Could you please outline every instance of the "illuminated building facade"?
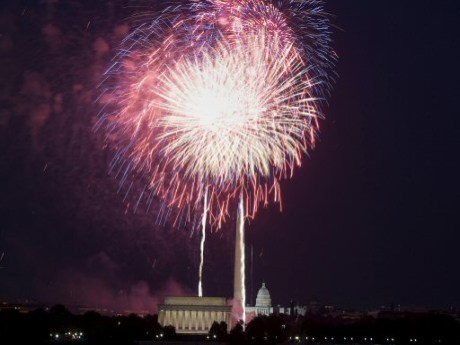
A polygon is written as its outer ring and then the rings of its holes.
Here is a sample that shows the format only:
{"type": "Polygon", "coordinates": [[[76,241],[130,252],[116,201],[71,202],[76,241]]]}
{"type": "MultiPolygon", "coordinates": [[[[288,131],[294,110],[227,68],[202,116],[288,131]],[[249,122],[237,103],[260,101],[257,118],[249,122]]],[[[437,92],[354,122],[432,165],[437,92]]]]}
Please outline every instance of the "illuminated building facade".
{"type": "Polygon", "coordinates": [[[257,294],[255,306],[246,306],[247,321],[257,316],[264,315],[276,314],[297,315],[305,315],[306,311],[306,306],[294,306],[286,307],[276,306],[272,306],[272,302],[271,298],[270,293],[265,284],[266,283],[262,283],[262,286],[259,290],[257,294]]]}
{"type": "Polygon", "coordinates": [[[166,297],[164,303],[159,306],[159,320],[160,325],[165,326],[171,325],[175,327],[176,333],[181,334],[207,334],[212,326],[213,322],[225,322],[227,325],[227,330],[230,331],[231,323],[231,306],[227,303],[227,299],[223,297],[166,297]]]}

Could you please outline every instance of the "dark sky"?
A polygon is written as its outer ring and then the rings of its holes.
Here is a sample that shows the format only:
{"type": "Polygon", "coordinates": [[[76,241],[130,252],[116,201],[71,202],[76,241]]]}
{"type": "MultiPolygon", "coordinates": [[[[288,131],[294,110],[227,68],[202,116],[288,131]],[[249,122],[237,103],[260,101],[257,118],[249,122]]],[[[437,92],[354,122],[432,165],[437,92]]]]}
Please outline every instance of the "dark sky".
{"type": "MultiPolygon", "coordinates": [[[[339,56],[337,68],[338,77],[322,127],[319,144],[292,179],[283,183],[284,209],[281,213],[276,205],[263,209],[247,228],[248,248],[254,247],[254,281],[257,289],[264,279],[275,303],[285,304],[292,298],[304,303],[314,298],[321,302],[353,307],[368,308],[392,304],[438,307],[460,306],[460,223],[458,215],[460,200],[458,153],[460,148],[459,73],[460,49],[458,23],[460,8],[458,1],[402,1],[328,0],[326,8],[334,16],[334,46],[339,56]]],[[[26,300],[85,304],[132,309],[153,308],[164,293],[190,293],[196,290],[199,237],[188,230],[156,225],[156,209],[133,212],[114,178],[106,174],[111,153],[92,128],[97,112],[94,102],[97,86],[127,28],[125,20],[135,11],[124,1],[29,1],[3,0],[0,6],[0,263],[0,300],[26,300]]],[[[232,296],[233,225],[231,220],[222,230],[211,235],[207,243],[204,288],[206,294],[232,296]]]]}

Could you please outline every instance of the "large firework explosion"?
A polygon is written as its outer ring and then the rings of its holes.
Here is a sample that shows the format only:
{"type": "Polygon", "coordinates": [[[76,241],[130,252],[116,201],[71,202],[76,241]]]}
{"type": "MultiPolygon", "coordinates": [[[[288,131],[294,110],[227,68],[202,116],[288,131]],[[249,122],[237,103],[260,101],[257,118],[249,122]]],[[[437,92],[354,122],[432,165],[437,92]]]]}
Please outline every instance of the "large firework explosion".
{"type": "Polygon", "coordinates": [[[219,226],[229,214],[229,207],[236,204],[235,199],[243,198],[244,217],[253,217],[259,205],[271,200],[281,201],[279,180],[291,176],[295,167],[300,165],[303,153],[313,146],[318,129],[318,119],[322,118],[321,106],[330,84],[328,73],[334,60],[329,44],[328,20],[321,1],[313,0],[268,1],[260,0],[210,0],[206,1],[191,1],[167,8],[148,22],[142,24],[125,39],[123,46],[107,74],[101,99],[105,106],[99,125],[104,123],[108,131],[108,139],[116,147],[117,153],[113,161],[113,169],[118,169],[123,184],[133,173],[143,175],[148,182],[148,203],[156,194],[164,203],[164,209],[177,208],[175,222],[192,221],[196,213],[203,213],[203,200],[208,199],[205,207],[211,223],[219,226]]]}

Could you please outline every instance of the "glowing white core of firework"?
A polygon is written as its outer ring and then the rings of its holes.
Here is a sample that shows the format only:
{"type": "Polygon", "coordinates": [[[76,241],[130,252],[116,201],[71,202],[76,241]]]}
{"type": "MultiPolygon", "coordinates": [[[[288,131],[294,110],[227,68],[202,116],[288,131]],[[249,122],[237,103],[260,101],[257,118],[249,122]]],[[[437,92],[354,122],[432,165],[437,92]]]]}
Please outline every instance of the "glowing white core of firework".
{"type": "Polygon", "coordinates": [[[160,144],[162,154],[170,165],[179,170],[184,178],[194,178],[207,181],[215,185],[227,185],[240,182],[242,178],[254,179],[261,176],[268,177],[275,171],[281,172],[292,169],[293,162],[300,162],[301,152],[306,150],[305,136],[311,121],[316,116],[315,108],[310,104],[316,101],[307,94],[309,84],[303,62],[292,45],[282,46],[274,38],[270,43],[262,36],[248,39],[249,43],[233,46],[219,46],[201,56],[178,61],[158,77],[159,83],[155,85],[156,100],[150,104],[153,115],[161,112],[158,122],[151,125],[161,127],[161,132],[156,138],[160,144]]]}
{"type": "Polygon", "coordinates": [[[202,236],[200,244],[200,256],[199,275],[198,294],[199,298],[203,296],[202,285],[202,277],[204,261],[204,247],[206,236],[206,226],[207,214],[208,204],[207,200],[208,196],[208,190],[207,187],[204,196],[204,203],[202,219],[202,236]]]}
{"type": "Polygon", "coordinates": [[[199,121],[200,125],[211,130],[218,128],[221,125],[229,125],[231,126],[234,121],[244,121],[243,116],[237,116],[242,112],[237,108],[240,108],[242,103],[238,96],[233,93],[224,94],[223,89],[216,89],[212,90],[199,90],[199,95],[193,97],[194,104],[185,105],[191,109],[191,117],[195,118],[199,121]]]}
{"type": "MultiPolygon", "coordinates": [[[[177,88],[172,88],[167,96],[168,100],[181,100],[180,106],[175,109],[177,115],[181,116],[183,121],[188,121],[191,127],[195,127],[213,133],[225,133],[229,134],[232,130],[244,127],[246,123],[257,120],[263,110],[260,104],[258,91],[252,84],[244,82],[244,75],[238,76],[235,70],[235,66],[224,66],[217,64],[201,69],[195,69],[193,76],[187,76],[188,85],[183,84],[177,88]]],[[[174,123],[178,118],[174,116],[168,118],[174,123]]],[[[187,66],[193,71],[192,66],[187,66]]],[[[243,73],[248,74],[247,70],[243,73]]]]}

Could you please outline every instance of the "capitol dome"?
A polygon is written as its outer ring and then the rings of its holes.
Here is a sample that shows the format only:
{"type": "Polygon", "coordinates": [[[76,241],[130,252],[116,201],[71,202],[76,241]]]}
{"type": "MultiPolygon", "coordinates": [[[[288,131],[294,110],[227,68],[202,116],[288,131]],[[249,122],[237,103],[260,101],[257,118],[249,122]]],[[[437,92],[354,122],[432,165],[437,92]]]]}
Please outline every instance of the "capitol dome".
{"type": "Polygon", "coordinates": [[[256,307],[271,307],[271,299],[270,294],[268,289],[266,288],[265,283],[262,283],[262,287],[259,290],[257,294],[256,301],[256,307]]]}

